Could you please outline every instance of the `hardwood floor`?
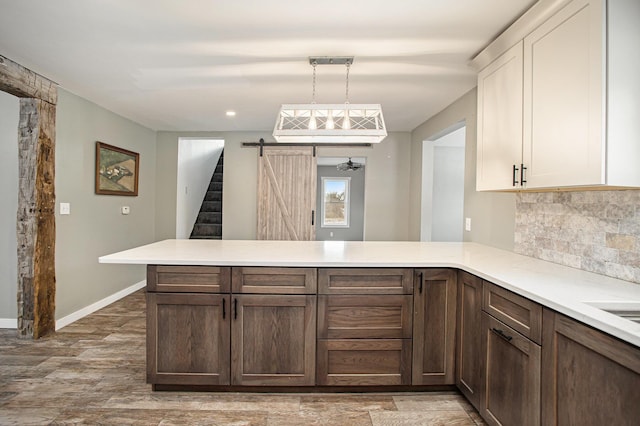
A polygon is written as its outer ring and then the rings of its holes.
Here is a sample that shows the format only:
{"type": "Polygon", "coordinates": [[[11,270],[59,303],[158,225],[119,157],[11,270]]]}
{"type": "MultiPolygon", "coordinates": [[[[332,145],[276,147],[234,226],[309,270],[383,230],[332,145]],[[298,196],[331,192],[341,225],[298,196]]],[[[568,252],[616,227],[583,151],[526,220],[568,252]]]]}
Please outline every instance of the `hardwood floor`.
{"type": "Polygon", "coordinates": [[[15,330],[0,329],[0,425],[78,424],[129,425],[439,425],[470,425],[483,424],[476,411],[456,392],[348,394],[264,394],[228,393],[151,392],[151,386],[145,383],[145,309],[144,292],[140,291],[58,331],[55,335],[35,341],[17,339],[15,330]]]}

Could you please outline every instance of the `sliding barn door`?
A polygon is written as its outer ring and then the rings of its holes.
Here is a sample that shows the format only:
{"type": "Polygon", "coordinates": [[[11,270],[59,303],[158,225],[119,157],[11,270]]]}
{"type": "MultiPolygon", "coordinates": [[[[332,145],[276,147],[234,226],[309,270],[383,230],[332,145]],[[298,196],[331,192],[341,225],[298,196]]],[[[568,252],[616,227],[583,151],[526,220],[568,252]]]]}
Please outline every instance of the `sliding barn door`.
{"type": "Polygon", "coordinates": [[[258,180],[258,215],[257,240],[315,240],[316,175],[317,171],[316,158],[311,147],[293,148],[264,147],[263,154],[259,159],[258,180]]]}

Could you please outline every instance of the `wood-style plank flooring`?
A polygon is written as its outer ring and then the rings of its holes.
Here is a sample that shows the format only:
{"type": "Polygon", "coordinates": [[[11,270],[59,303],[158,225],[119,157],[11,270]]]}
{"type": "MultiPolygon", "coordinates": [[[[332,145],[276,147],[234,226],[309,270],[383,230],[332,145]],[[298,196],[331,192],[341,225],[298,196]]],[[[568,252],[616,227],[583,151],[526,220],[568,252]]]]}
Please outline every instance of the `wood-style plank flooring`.
{"type": "Polygon", "coordinates": [[[55,335],[35,341],[16,338],[15,330],[0,330],[0,425],[80,424],[99,425],[357,425],[469,425],[484,424],[477,413],[463,397],[454,392],[422,393],[332,394],[254,394],[230,393],[151,392],[151,386],[145,383],[145,310],[144,291],[139,291],[58,331],[55,335]]]}

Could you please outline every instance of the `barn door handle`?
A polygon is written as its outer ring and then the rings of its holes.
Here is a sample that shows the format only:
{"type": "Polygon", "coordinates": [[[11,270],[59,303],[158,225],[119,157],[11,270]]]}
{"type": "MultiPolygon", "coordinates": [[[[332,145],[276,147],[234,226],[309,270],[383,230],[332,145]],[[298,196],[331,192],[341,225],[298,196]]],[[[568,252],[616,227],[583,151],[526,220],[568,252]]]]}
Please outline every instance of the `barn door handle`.
{"type": "Polygon", "coordinates": [[[492,331],[502,338],[508,342],[509,342],[512,340],[512,336],[509,336],[505,334],[503,330],[495,328],[492,328],[492,331]]]}
{"type": "Polygon", "coordinates": [[[311,219],[311,225],[314,226],[315,220],[315,210],[312,210],[311,219]]]}
{"type": "Polygon", "coordinates": [[[223,298],[222,301],[222,318],[225,319],[226,315],[226,299],[223,298]]]}

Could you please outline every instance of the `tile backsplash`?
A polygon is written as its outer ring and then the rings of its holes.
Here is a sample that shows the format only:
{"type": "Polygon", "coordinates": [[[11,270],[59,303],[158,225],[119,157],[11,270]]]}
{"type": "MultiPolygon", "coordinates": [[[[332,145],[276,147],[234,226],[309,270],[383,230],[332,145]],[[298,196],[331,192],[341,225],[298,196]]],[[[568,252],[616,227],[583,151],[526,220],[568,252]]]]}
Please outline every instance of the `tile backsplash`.
{"type": "Polygon", "coordinates": [[[521,254],[633,282],[640,284],[640,190],[625,190],[621,191],[601,191],[522,193],[516,194],[516,214],[514,251],[521,254]]]}

